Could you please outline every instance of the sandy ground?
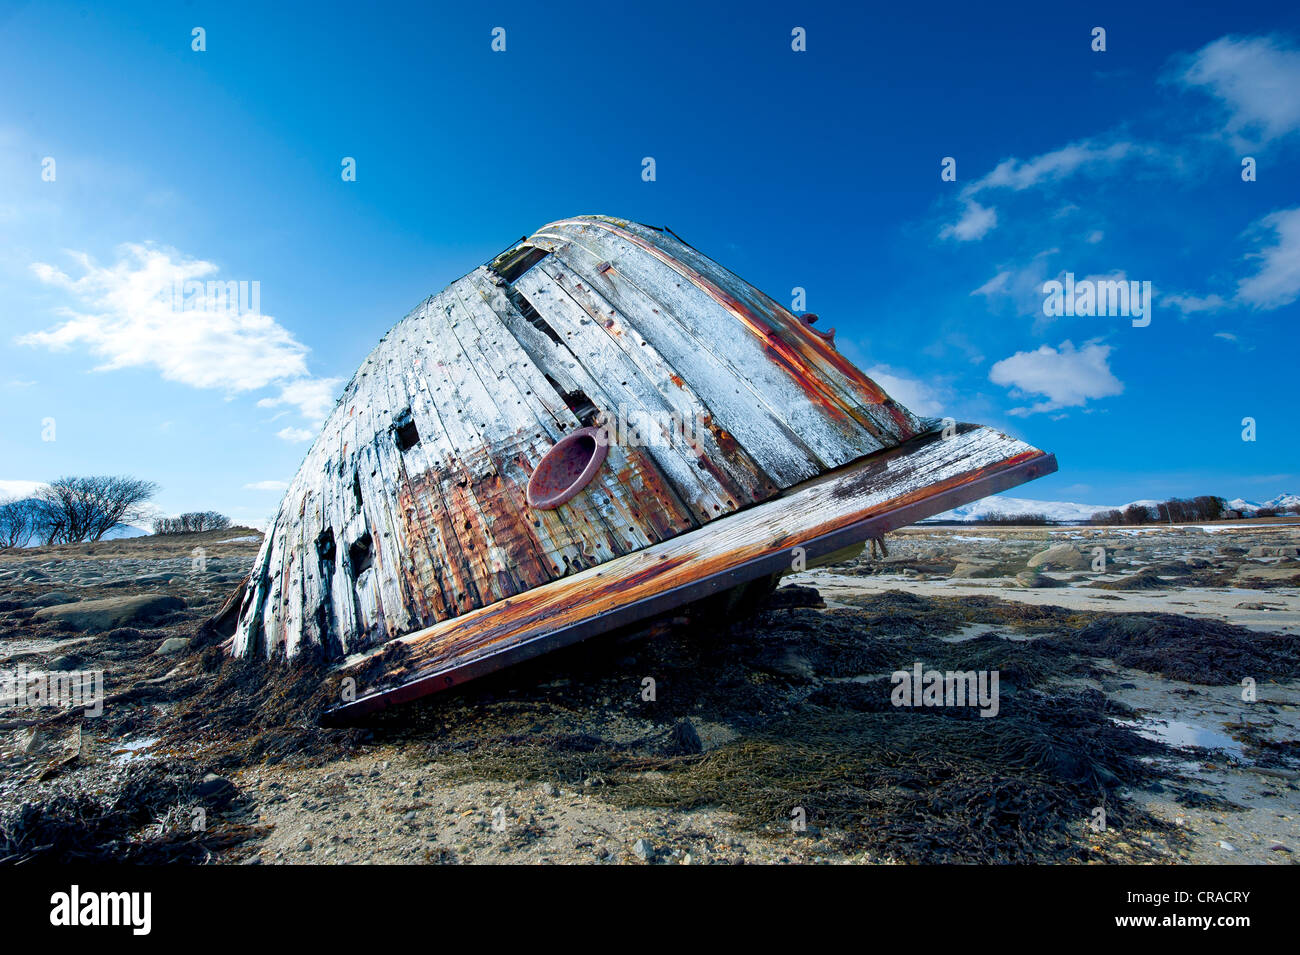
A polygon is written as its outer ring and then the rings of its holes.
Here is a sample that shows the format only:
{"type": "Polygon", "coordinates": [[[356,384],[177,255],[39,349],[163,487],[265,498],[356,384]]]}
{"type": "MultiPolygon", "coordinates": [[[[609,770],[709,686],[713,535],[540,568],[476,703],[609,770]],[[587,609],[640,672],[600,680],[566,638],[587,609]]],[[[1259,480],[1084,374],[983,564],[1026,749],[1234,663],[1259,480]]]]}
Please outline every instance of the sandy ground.
{"type": "Polygon", "coordinates": [[[0,668],[103,668],[110,701],[103,717],[48,720],[49,708],[0,707],[0,859],[168,857],[237,863],[731,863],[1025,860],[1292,864],[1300,849],[1300,675],[1289,656],[1258,673],[1255,701],[1245,701],[1236,669],[1214,666],[1216,636],[1196,646],[1196,622],[1229,624],[1258,634],[1261,648],[1300,634],[1300,562],[1285,549],[1300,544],[1300,526],[1284,525],[1141,529],[913,528],[889,536],[889,557],[815,569],[785,580],[803,588],[748,622],[685,623],[668,638],[608,641],[503,674],[454,696],[412,706],[367,729],[326,732],[301,713],[206,725],[227,670],[194,635],[250,565],[259,541],[248,530],[0,553],[0,668]],[[954,735],[950,749],[928,746],[924,732],[902,740],[898,713],[871,702],[883,678],[915,647],[977,653],[1000,664],[1009,701],[1004,718],[933,723],[997,745],[997,733],[1025,733],[1101,769],[1053,775],[1052,760],[1021,767],[1010,735],[980,763],[954,735]],[[1159,664],[1125,665],[1060,641],[1116,614],[1168,614],[1188,621],[1186,660],[1197,661],[1196,682],[1177,678],[1159,664]],[[107,631],[85,631],[40,614],[45,608],[130,595],[178,595],[185,605],[107,631]],[[1077,749],[1069,733],[1020,707],[1089,692],[1099,700],[1079,738],[1115,736],[1111,749],[1077,749]],[[998,774],[1023,770],[1053,808],[1039,821],[1006,819],[997,802],[1026,784],[997,789],[998,774]],[[877,742],[833,747],[825,729],[867,719],[877,742]],[[1073,543],[1072,567],[1027,567],[1044,549],[1073,543]],[[1094,788],[1111,821],[1100,830],[1088,807],[1094,788]],[[86,836],[66,839],[54,822],[78,818],[86,836]],[[655,703],[641,698],[647,672],[665,688],[655,703]],[[1014,607],[1064,609],[1022,619],[1014,607]],[[791,807],[807,813],[807,826],[790,823],[791,807]]]}

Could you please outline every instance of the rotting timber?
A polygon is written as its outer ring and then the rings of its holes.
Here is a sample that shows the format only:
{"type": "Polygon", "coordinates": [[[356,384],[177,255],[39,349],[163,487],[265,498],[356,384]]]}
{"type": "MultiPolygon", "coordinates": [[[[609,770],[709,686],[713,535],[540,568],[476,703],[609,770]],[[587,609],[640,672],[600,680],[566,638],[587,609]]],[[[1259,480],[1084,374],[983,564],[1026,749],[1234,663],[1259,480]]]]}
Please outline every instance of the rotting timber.
{"type": "Polygon", "coordinates": [[[247,582],[229,652],[239,657],[291,658],[310,652],[366,681],[328,716],[338,721],[434,692],[551,650],[816,561],[910,523],[1056,470],[1053,456],[985,427],[922,420],[893,400],[835,349],[833,339],[705,256],[666,230],[596,215],[550,223],[416,307],[385,336],[349,382],[286,493],[247,582]]]}

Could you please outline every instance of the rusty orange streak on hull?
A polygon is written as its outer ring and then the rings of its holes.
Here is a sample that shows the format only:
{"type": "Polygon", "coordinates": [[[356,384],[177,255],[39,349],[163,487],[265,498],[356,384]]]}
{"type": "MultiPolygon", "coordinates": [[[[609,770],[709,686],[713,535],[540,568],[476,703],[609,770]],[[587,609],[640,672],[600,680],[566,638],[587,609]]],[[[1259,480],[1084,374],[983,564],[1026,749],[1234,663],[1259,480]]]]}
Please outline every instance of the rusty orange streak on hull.
{"type": "MultiPolygon", "coordinates": [[[[626,567],[603,566],[474,612],[428,632],[400,638],[409,651],[399,668],[386,677],[399,682],[455,661],[457,665],[487,656],[528,636],[605,614],[617,607],[715,575],[775,550],[788,550],[865,520],[933,498],[1034,459],[1050,459],[1041,451],[1030,449],[931,483],[908,471],[907,449],[894,449],[805,484],[805,489],[838,480],[834,498],[859,499],[863,489],[878,486],[882,479],[911,488],[867,508],[845,505],[825,518],[789,534],[781,530],[741,539],[735,547],[706,555],[697,545],[670,555],[632,554],[626,567]],[[901,468],[890,469],[901,454],[901,468]]],[[[739,513],[695,534],[727,535],[726,524],[745,517],[739,513]]]]}
{"type": "MultiPolygon", "coordinates": [[[[783,368],[808,395],[830,414],[839,418],[847,417],[872,430],[872,423],[858,416],[813,369],[807,356],[778,334],[775,328],[748,306],[687,264],[669,255],[631,232],[606,221],[588,221],[566,220],[555,225],[572,224],[587,225],[607,230],[638,246],[686,278],[738,318],[750,331],[764,342],[765,350],[774,363],[783,368]]],[[[806,346],[818,353],[818,357],[855,383],[864,394],[869,403],[885,407],[900,428],[904,439],[915,433],[906,418],[881,388],[859,371],[822,338],[791,315],[786,327],[796,329],[806,346]]]]}

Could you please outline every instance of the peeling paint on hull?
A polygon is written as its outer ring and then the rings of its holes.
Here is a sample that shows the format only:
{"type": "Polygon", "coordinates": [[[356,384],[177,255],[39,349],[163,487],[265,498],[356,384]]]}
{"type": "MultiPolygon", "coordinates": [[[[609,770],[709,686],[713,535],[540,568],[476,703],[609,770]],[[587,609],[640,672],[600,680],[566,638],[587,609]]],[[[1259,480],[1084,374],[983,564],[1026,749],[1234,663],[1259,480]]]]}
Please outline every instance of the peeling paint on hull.
{"type": "Polygon", "coordinates": [[[406,661],[362,694],[372,707],[459,682],[545,648],[542,630],[554,631],[556,645],[607,630],[629,614],[642,616],[773,571],[757,569],[797,538],[814,547],[856,525],[873,533],[903,514],[935,514],[996,480],[1018,483],[1054,467],[1048,455],[987,429],[968,427],[947,439],[891,399],[807,323],[669,233],[623,220],[586,216],[552,223],[420,304],[384,337],[350,381],[286,493],[251,574],[230,648],[233,655],[275,658],[314,652],[337,665],[402,641],[406,661]],[[582,474],[590,482],[537,508],[528,503],[528,479],[555,445],[575,455],[592,427],[609,438],[597,467],[551,455],[547,474],[582,474]],[[818,525],[796,505],[816,491],[818,525]]]}

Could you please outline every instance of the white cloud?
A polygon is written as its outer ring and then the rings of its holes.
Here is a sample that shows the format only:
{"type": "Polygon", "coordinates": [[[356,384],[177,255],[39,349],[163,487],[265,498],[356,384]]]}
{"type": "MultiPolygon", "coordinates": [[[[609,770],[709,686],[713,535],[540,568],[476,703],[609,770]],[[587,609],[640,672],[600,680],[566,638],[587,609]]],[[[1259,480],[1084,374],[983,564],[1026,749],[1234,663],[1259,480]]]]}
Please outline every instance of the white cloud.
{"type": "Polygon", "coordinates": [[[1019,352],[994,364],[989,375],[991,382],[1011,388],[1014,397],[1041,395],[1047,399],[1031,406],[1012,409],[1009,414],[1020,416],[1072,407],[1082,407],[1090,399],[1119,395],[1123,390],[1123,385],[1112,373],[1108,365],[1110,348],[1093,341],[1076,350],[1071,341],[1064,341],[1057,350],[1045,344],[1033,352],[1019,352]]]}
{"type": "Polygon", "coordinates": [[[47,486],[45,482],[22,480],[0,480],[0,500],[13,499],[21,499],[31,497],[40,489],[47,486]]]}
{"type": "Polygon", "coordinates": [[[288,482],[279,480],[265,480],[244,484],[244,489],[264,491],[282,491],[288,488],[288,482]]]}
{"type": "Polygon", "coordinates": [[[965,203],[963,214],[957,222],[946,225],[939,231],[940,238],[954,238],[960,241],[979,240],[997,225],[997,214],[995,209],[983,206],[971,199],[965,203]]]}
{"type": "MultiPolygon", "coordinates": [[[[1044,294],[1043,285],[1049,277],[1048,259],[1059,252],[1055,247],[1040,252],[1023,265],[1007,265],[981,286],[971,292],[971,296],[984,296],[991,311],[999,312],[1009,305],[1018,316],[1033,317],[1036,326],[1046,324],[1050,321],[1043,313],[1044,294]]],[[[1064,276],[1062,270],[1057,277],[1064,276]]]]}
{"type": "Polygon", "coordinates": [[[1238,149],[1254,149],[1300,129],[1300,52],[1275,38],[1226,36],[1214,41],[1184,60],[1175,80],[1185,86],[1202,88],[1220,102],[1227,114],[1224,132],[1238,149]]]}
{"type": "MultiPolygon", "coordinates": [[[[982,205],[974,198],[991,190],[1000,189],[1018,192],[1063,180],[1080,173],[1109,171],[1122,163],[1137,160],[1152,162],[1162,156],[1159,149],[1122,140],[1105,143],[1092,140],[1082,140],[1025,160],[1012,157],[1002,161],[987,174],[964,187],[961,193],[963,212],[956,222],[944,225],[939,232],[940,238],[955,238],[962,241],[981,239],[996,227],[998,220],[996,207],[982,205]]],[[[1057,215],[1075,210],[1077,206],[1067,205],[1057,215]]]]}
{"type": "Polygon", "coordinates": [[[942,412],[942,404],[938,393],[935,388],[924,382],[907,376],[884,364],[876,364],[866,370],[867,376],[877,383],[887,394],[908,409],[921,416],[936,416],[942,412]]]}
{"type": "Polygon", "coordinates": [[[1151,148],[1138,146],[1131,142],[1119,141],[1104,146],[1090,140],[1083,140],[1023,161],[1013,157],[1002,161],[988,174],[966,187],[965,194],[973,195],[992,188],[1003,188],[1020,191],[1046,183],[1063,179],[1089,168],[1109,168],[1134,155],[1149,156],[1154,152],[1151,148]]]}
{"type": "Polygon", "coordinates": [[[62,351],[81,344],[103,360],[96,370],[148,367],[157,369],[165,379],[204,389],[218,389],[233,394],[279,384],[282,393],[276,402],[293,404],[315,421],[321,407],[320,391],[333,388],[336,381],[310,378],[305,360],[308,349],[272,317],[252,308],[175,308],[173,292],[189,282],[216,282],[217,265],[146,245],[126,244],[113,266],[100,266],[84,253],[70,253],[83,272],[77,279],[47,263],[35,263],[31,270],[42,282],[66,290],[76,301],[76,306],[58,310],[65,321],[49,329],[20,336],[18,343],[62,351]]]}
{"type": "Polygon", "coordinates": [[[1257,273],[1239,281],[1236,297],[1242,303],[1263,310],[1279,308],[1300,298],[1300,206],[1292,209],[1276,211],[1263,218],[1252,227],[1255,232],[1271,230],[1277,239],[1274,243],[1250,254],[1247,258],[1260,260],[1261,265],[1257,273]]]}
{"type": "Polygon", "coordinates": [[[1175,294],[1163,296],[1161,300],[1162,305],[1173,307],[1186,314],[1206,313],[1220,310],[1228,306],[1228,302],[1217,294],[1202,296],[1175,294]]]}
{"type": "Polygon", "coordinates": [[[315,422],[322,422],[336,403],[338,391],[343,382],[342,378],[320,378],[318,379],[301,379],[282,385],[279,396],[263,398],[257,402],[260,407],[275,407],[286,404],[298,407],[304,416],[315,422]]]}
{"type": "Polygon", "coordinates": [[[313,437],[315,432],[311,430],[307,429],[291,427],[286,427],[277,432],[277,436],[283,440],[295,443],[310,441],[313,437]]]}

